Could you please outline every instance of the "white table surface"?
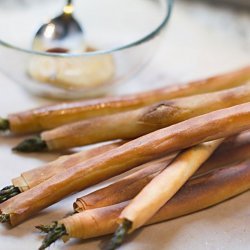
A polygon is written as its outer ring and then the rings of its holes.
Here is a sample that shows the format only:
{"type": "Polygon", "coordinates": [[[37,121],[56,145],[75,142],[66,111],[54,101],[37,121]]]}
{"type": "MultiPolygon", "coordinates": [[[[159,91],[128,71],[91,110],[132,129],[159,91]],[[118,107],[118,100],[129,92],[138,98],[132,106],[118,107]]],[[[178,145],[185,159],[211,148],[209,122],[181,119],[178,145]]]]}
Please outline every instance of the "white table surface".
{"type": "MultiPolygon", "coordinates": [[[[153,88],[164,85],[204,77],[250,64],[250,10],[235,10],[221,6],[215,6],[200,2],[184,1],[177,1],[169,28],[161,47],[148,67],[134,80],[119,88],[118,93],[133,92],[153,88]]],[[[224,249],[231,250],[239,249],[244,250],[250,249],[250,191],[217,206],[188,216],[151,226],[138,231],[120,250],[137,249],[151,250],[149,249],[200,250],[224,249]]],[[[45,210],[35,217],[15,228],[10,229],[0,225],[0,249],[11,250],[25,250],[38,249],[41,239],[34,229],[35,224],[48,223],[63,216],[72,209],[72,203],[79,194],[71,197],[45,210]]],[[[10,179],[18,175],[23,171],[30,169],[57,158],[57,154],[40,154],[20,155],[12,153],[10,148],[22,139],[11,137],[7,138],[0,136],[0,159],[1,165],[0,186],[10,185],[10,179]]],[[[4,116],[9,113],[49,103],[49,101],[31,96],[15,83],[0,73],[0,114],[4,116]]],[[[96,239],[85,242],[71,241],[65,246],[61,241],[55,244],[49,249],[63,249],[71,250],[86,249],[90,250],[98,248],[103,239],[96,239]]],[[[87,189],[81,194],[91,191],[87,189]]]]}

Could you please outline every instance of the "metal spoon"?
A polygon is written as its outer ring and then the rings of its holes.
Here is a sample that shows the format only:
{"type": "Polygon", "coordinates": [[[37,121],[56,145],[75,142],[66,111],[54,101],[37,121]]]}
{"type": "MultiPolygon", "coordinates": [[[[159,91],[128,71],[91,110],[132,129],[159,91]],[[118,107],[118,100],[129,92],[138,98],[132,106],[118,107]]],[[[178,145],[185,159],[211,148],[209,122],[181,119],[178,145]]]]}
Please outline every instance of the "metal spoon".
{"type": "Polygon", "coordinates": [[[86,47],[84,40],[84,33],[82,28],[78,22],[77,22],[73,16],[74,6],[73,8],[72,0],[67,0],[67,4],[64,6],[62,14],[52,19],[47,23],[41,26],[41,27],[37,32],[33,41],[32,48],[35,50],[43,51],[60,53],[75,52],[83,52],[86,47]]]}

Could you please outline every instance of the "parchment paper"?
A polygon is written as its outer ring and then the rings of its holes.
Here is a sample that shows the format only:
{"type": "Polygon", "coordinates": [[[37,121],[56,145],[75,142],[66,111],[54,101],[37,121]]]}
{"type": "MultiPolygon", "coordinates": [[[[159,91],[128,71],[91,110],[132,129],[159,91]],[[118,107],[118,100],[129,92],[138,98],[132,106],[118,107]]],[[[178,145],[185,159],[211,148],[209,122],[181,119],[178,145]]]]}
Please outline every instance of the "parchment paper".
{"type": "MultiPolygon", "coordinates": [[[[119,94],[124,93],[140,91],[165,85],[205,77],[237,68],[245,65],[250,64],[250,10],[235,10],[228,7],[211,5],[197,1],[177,1],[171,21],[160,49],[152,61],[139,76],[128,83],[121,86],[115,91],[119,94]]],[[[160,249],[183,250],[224,250],[222,249],[233,250],[237,249],[246,250],[250,249],[250,191],[217,206],[197,213],[167,222],[151,226],[138,231],[133,237],[129,237],[128,242],[120,249],[125,250],[141,249],[146,250],[160,249]]],[[[35,217],[15,228],[11,229],[0,226],[0,249],[11,250],[28,250],[37,249],[42,239],[33,227],[41,223],[48,223],[63,216],[72,211],[72,202],[79,196],[97,187],[93,187],[79,194],[70,197],[44,211],[35,217]]],[[[23,137],[4,137],[0,136],[0,186],[10,185],[10,179],[23,171],[33,168],[56,158],[59,154],[38,154],[20,155],[12,153],[10,149],[20,141],[23,137]]],[[[34,97],[25,92],[22,88],[0,73],[0,115],[4,116],[11,112],[19,111],[34,107],[52,102],[47,100],[34,97]]],[[[85,249],[89,250],[96,249],[108,238],[102,238],[85,242],[72,240],[65,246],[61,241],[55,244],[49,249],[76,250],[85,249]]]]}

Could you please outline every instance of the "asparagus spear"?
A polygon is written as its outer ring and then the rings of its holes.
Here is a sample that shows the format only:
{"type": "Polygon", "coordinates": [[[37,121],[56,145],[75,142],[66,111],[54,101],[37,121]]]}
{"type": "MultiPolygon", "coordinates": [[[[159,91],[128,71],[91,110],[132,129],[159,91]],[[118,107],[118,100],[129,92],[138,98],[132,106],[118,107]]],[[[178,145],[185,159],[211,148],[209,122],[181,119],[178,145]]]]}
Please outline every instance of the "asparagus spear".
{"type": "Polygon", "coordinates": [[[113,246],[120,245],[128,232],[131,232],[144,225],[162,206],[170,200],[185,183],[195,172],[210,156],[218,146],[222,143],[223,139],[221,139],[194,146],[182,152],[160,173],[145,186],[122,212],[119,218],[119,230],[115,232],[114,236],[111,242],[113,246]],[[129,229],[127,226],[129,223],[129,229]]]}
{"type": "Polygon", "coordinates": [[[9,223],[10,221],[10,215],[8,214],[0,214],[0,223],[9,223]]]}
{"type": "Polygon", "coordinates": [[[36,228],[40,229],[42,231],[47,233],[47,234],[39,250],[43,250],[50,246],[53,243],[62,237],[67,235],[67,232],[65,227],[63,224],[59,224],[56,222],[50,226],[37,226],[36,228]]]}
{"type": "Polygon", "coordinates": [[[50,225],[39,225],[35,227],[39,230],[41,231],[39,232],[48,233],[54,229],[58,223],[56,222],[55,222],[50,225]]]}
{"type": "Polygon", "coordinates": [[[24,172],[19,176],[11,180],[13,185],[3,188],[0,192],[0,203],[4,202],[13,197],[32,188],[32,187],[36,186],[57,174],[61,173],[63,171],[72,167],[76,164],[83,161],[91,158],[97,155],[99,155],[110,150],[118,147],[125,143],[121,141],[118,141],[86,150],[70,155],[60,157],[54,161],[48,163],[40,167],[24,172]]]}
{"type": "Polygon", "coordinates": [[[40,152],[45,150],[48,149],[47,146],[46,142],[42,140],[40,136],[36,136],[25,140],[15,147],[14,146],[13,151],[26,152],[40,152]]]}
{"type": "MultiPolygon", "coordinates": [[[[77,162],[81,162],[95,156],[122,145],[125,142],[116,142],[77,153],[72,155],[59,157],[58,159],[40,167],[24,172],[18,177],[14,178],[12,181],[13,185],[5,187],[0,193],[0,203],[1,203],[17,195],[22,192],[24,192],[50,178],[60,172],[74,166],[77,162]]],[[[136,188],[133,188],[136,182],[142,183],[142,188],[151,178],[151,176],[144,176],[148,172],[147,168],[158,171],[158,167],[148,166],[155,163],[151,163],[145,164],[145,170],[139,171],[138,174],[134,174],[129,178],[126,178],[117,183],[117,188],[115,183],[109,187],[104,188],[104,190],[99,190],[93,193],[78,199],[75,204],[75,207],[77,211],[103,206],[112,205],[112,202],[116,202],[112,198],[116,196],[115,200],[118,198],[116,195],[119,189],[132,191],[131,195],[136,194],[136,188]],[[109,200],[102,198],[106,196],[110,197],[109,200]],[[143,177],[140,176],[140,172],[144,173],[143,177]],[[129,182],[130,179],[133,180],[134,177],[134,182],[129,182]],[[138,175],[139,180],[136,179],[138,175]]],[[[198,173],[210,170],[217,166],[219,161],[219,165],[226,165],[244,160],[250,157],[250,132],[245,132],[231,138],[228,138],[215,153],[213,157],[202,167],[198,173]],[[230,157],[226,156],[230,155],[230,157]]],[[[119,201],[122,202],[123,196],[124,192],[119,195],[119,201]]],[[[157,160],[155,164],[164,165],[164,163],[157,163],[157,160]]],[[[156,174],[157,173],[153,173],[152,177],[156,174]]]]}
{"type": "Polygon", "coordinates": [[[10,123],[9,125],[9,120],[5,119],[4,119],[0,117],[0,131],[5,131],[9,129],[10,123]]]}
{"type": "Polygon", "coordinates": [[[14,133],[32,133],[50,129],[57,127],[61,125],[90,118],[108,115],[135,109],[161,101],[181,97],[194,95],[232,88],[243,84],[250,80],[250,67],[246,67],[233,72],[188,83],[184,85],[183,84],[168,86],[164,88],[138,94],[118,97],[112,97],[74,102],[64,103],[42,107],[14,114],[8,115],[9,129],[14,133]]]}
{"type": "Polygon", "coordinates": [[[162,158],[149,162],[140,166],[140,170],[133,173],[108,186],[86,195],[77,199],[73,206],[75,211],[78,212],[95,208],[108,206],[122,202],[131,199],[140,192],[142,188],[146,185],[156,176],[164,169],[167,167],[168,163],[172,161],[176,154],[172,154],[162,158]]]}
{"type": "MultiPolygon", "coordinates": [[[[208,208],[246,191],[250,188],[250,161],[246,161],[227,168],[213,170],[213,171],[194,178],[186,183],[167,204],[166,204],[146,223],[148,225],[172,219],[208,208]]],[[[116,231],[117,225],[117,220],[121,212],[129,203],[129,201],[106,207],[88,210],[71,216],[58,221],[57,225],[62,225],[65,227],[58,227],[57,232],[68,238],[74,238],[87,239],[110,234],[116,231]]],[[[113,249],[119,245],[124,234],[128,231],[131,226],[128,220],[119,230],[119,237],[115,238],[109,248],[113,249]]],[[[54,226],[55,222],[50,226],[39,226],[39,229],[48,234],[43,245],[49,246],[47,243],[55,240],[54,226]]]]}
{"type": "Polygon", "coordinates": [[[73,167],[58,174],[29,190],[16,196],[0,205],[0,212],[6,214],[10,214],[11,225],[17,225],[41,210],[59,201],[69,195],[97,183],[122,173],[147,162],[173,152],[196,145],[200,143],[230,136],[246,130],[250,129],[250,103],[239,105],[200,116],[188,120],[151,133],[127,143],[117,148],[78,164],[73,167]]]}
{"type": "Polygon", "coordinates": [[[170,126],[179,122],[207,113],[220,109],[229,107],[243,103],[250,102],[250,85],[246,85],[239,87],[227,90],[211,93],[176,99],[174,100],[161,102],[153,105],[132,111],[78,122],[62,126],[52,130],[41,133],[41,138],[37,139],[37,138],[25,140],[14,149],[23,152],[29,152],[47,149],[52,150],[58,150],[73,147],[86,145],[99,142],[120,139],[133,139],[161,128],[170,126]]]}
{"type": "MultiPolygon", "coordinates": [[[[154,178],[165,169],[169,162],[171,162],[176,155],[174,154],[147,163],[141,166],[139,170],[105,187],[104,187],[77,199],[73,205],[75,212],[80,212],[91,209],[113,205],[132,199],[154,178]]],[[[224,167],[244,161],[250,158],[250,132],[245,132],[227,139],[223,143],[201,167],[195,172],[194,177],[205,173],[219,167],[224,167]]]]}
{"type": "MultiPolygon", "coordinates": [[[[40,167],[24,172],[19,177],[13,178],[12,183],[13,185],[3,188],[0,192],[0,203],[1,203],[17,195],[22,192],[24,192],[68,168],[72,167],[77,163],[95,156],[122,145],[125,142],[116,142],[77,153],[72,155],[59,157],[58,159],[40,167]]],[[[163,167],[158,169],[158,167],[150,166],[155,164],[165,166],[164,163],[156,161],[155,163],[152,162],[145,164],[145,171],[143,170],[130,176],[121,181],[103,189],[78,199],[74,205],[77,211],[103,206],[112,205],[112,202],[116,202],[110,197],[116,197],[115,201],[118,197],[116,195],[119,189],[126,190],[130,190],[131,195],[136,194],[136,188],[133,188],[136,182],[142,183],[142,187],[154,176],[159,169],[163,169],[163,167]],[[147,169],[151,169],[154,170],[152,175],[147,169]],[[105,195],[111,198],[108,200],[103,198],[105,195]],[[130,179],[135,181],[129,183],[130,179]],[[149,172],[149,176],[144,176],[149,172]],[[139,177],[139,180],[135,179],[139,177]],[[143,175],[142,179],[141,173],[143,175]]],[[[223,166],[231,163],[235,163],[241,160],[244,160],[250,157],[250,132],[245,132],[231,138],[228,138],[215,153],[213,157],[202,167],[198,173],[210,170],[217,166],[216,162],[223,166]],[[230,154],[230,158],[226,156],[230,154]]],[[[122,202],[123,196],[124,192],[119,195],[119,201],[122,202]]],[[[168,157],[170,161],[173,157],[168,157]]]]}
{"type": "Polygon", "coordinates": [[[117,248],[122,245],[123,241],[124,241],[126,236],[131,229],[132,227],[132,221],[128,220],[129,219],[124,219],[118,226],[118,227],[115,232],[114,235],[111,240],[107,248],[107,250],[113,250],[117,248]]]}
{"type": "Polygon", "coordinates": [[[0,203],[2,203],[7,200],[19,194],[20,193],[21,193],[20,189],[19,188],[12,185],[10,186],[8,186],[4,188],[0,191],[0,203]]]}

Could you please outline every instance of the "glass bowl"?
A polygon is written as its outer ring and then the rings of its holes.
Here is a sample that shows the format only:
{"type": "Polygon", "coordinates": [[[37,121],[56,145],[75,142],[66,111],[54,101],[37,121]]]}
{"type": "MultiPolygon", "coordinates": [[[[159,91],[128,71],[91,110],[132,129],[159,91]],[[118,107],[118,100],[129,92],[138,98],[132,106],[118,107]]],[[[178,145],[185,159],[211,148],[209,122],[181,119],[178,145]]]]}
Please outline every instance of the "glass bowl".
{"type": "Polygon", "coordinates": [[[52,53],[35,51],[30,48],[35,34],[39,27],[50,19],[61,13],[66,1],[60,0],[46,1],[22,0],[0,1],[0,70],[19,83],[32,93],[42,96],[70,99],[103,95],[112,90],[114,86],[127,80],[140,70],[150,59],[155,52],[158,46],[170,17],[172,6],[172,0],[74,0],[75,11],[74,15],[78,22],[84,27],[86,40],[90,49],[86,52],[74,54],[68,53],[52,53]]]}

